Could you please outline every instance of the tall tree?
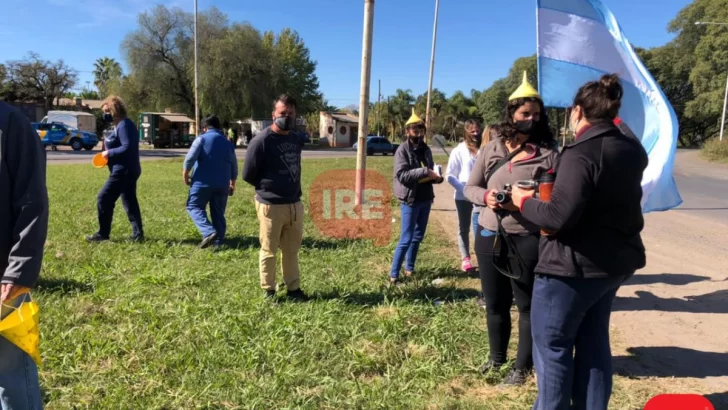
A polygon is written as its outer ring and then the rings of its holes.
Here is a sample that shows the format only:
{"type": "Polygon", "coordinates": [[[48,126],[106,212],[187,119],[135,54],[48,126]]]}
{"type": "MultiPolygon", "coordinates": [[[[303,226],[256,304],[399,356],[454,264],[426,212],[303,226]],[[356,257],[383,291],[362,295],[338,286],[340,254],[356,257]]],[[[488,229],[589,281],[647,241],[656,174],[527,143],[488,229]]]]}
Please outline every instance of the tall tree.
{"type": "Polygon", "coordinates": [[[107,89],[110,81],[119,81],[122,75],[121,65],[115,59],[107,57],[97,59],[97,60],[94,64],[94,84],[99,91],[101,97],[107,97],[107,89]]]}
{"type": "Polygon", "coordinates": [[[46,110],[52,109],[56,99],[60,98],[74,87],[77,81],[77,73],[65,64],[62,59],[55,62],[42,60],[37,53],[31,52],[25,60],[9,61],[6,66],[8,82],[10,90],[8,92],[14,99],[39,101],[43,103],[46,110]]]}

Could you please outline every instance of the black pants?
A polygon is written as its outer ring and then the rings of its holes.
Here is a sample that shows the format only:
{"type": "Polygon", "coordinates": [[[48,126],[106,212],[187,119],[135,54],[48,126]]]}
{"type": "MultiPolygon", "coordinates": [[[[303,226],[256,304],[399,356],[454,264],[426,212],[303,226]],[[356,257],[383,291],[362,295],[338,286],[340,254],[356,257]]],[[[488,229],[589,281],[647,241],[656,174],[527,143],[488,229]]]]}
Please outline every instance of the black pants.
{"type": "Polygon", "coordinates": [[[125,170],[117,171],[116,170],[111,172],[107,181],[99,193],[97,200],[97,206],[99,226],[99,234],[107,239],[110,235],[116,201],[121,195],[122,203],[132,227],[132,236],[137,237],[143,235],[142,221],[141,214],[136,192],[137,188],[137,183],[140,173],[125,170]]]}
{"type": "Polygon", "coordinates": [[[495,236],[484,237],[476,234],[475,245],[475,251],[477,256],[483,294],[486,303],[487,325],[489,336],[490,358],[494,363],[502,364],[507,361],[507,350],[511,333],[511,321],[510,310],[514,296],[519,313],[519,331],[518,350],[514,368],[530,370],[533,366],[532,351],[531,320],[530,322],[531,303],[534,281],[534,270],[538,261],[538,247],[539,235],[519,236],[514,235],[510,236],[513,240],[525,265],[521,268],[515,259],[515,255],[508,255],[508,260],[513,270],[519,269],[520,273],[520,279],[513,279],[504,275],[496,269],[493,259],[493,254],[500,255],[502,239],[498,239],[498,246],[494,249],[495,236]]]}

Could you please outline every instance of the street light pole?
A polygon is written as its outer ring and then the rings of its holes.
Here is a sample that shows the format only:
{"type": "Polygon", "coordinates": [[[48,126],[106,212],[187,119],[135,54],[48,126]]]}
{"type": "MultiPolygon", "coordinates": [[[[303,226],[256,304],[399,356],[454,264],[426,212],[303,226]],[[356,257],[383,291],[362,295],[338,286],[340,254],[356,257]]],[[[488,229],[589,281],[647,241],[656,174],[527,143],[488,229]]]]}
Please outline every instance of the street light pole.
{"type": "Polygon", "coordinates": [[[364,197],[366,164],[368,125],[369,97],[370,87],[373,26],[374,4],[375,0],[365,0],[362,51],[360,95],[358,135],[355,192],[355,205],[362,205],[364,197]]]}
{"type": "Polygon", "coordinates": [[[428,93],[427,97],[426,116],[425,123],[426,121],[426,132],[428,136],[431,132],[430,127],[431,98],[433,83],[434,67],[435,59],[436,41],[438,21],[439,7],[439,0],[436,0],[435,7],[435,16],[434,21],[432,43],[431,58],[429,76],[428,93]]]}
{"type": "MultiPolygon", "coordinates": [[[[726,112],[728,104],[728,79],[727,77],[726,85],[722,115],[720,131],[719,139],[722,143],[724,133],[725,125],[726,112]]],[[[724,26],[724,27],[728,26],[728,23],[712,22],[705,22],[697,21],[694,25],[711,25],[724,26]]]]}
{"type": "Polygon", "coordinates": [[[199,133],[200,125],[199,121],[198,78],[198,32],[197,28],[198,18],[198,0],[194,0],[194,71],[195,105],[195,135],[197,136],[199,133]]]}

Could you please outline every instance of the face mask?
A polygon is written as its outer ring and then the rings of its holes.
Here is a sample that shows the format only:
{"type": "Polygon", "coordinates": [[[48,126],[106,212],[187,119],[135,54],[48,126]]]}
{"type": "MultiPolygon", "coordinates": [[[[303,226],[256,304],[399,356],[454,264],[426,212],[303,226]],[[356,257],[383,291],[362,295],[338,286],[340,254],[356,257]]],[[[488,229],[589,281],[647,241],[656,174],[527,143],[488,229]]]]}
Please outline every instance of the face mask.
{"type": "Polygon", "coordinates": [[[111,114],[107,112],[104,112],[102,117],[104,122],[106,123],[110,123],[113,122],[113,118],[111,114]]]}
{"type": "Polygon", "coordinates": [[[291,125],[292,121],[290,117],[286,116],[282,116],[275,119],[275,124],[280,130],[284,131],[288,131],[291,129],[291,125]]]}
{"type": "Polygon", "coordinates": [[[520,121],[516,121],[514,125],[516,131],[522,134],[526,135],[530,135],[534,132],[535,128],[533,120],[524,120],[520,121]]]}
{"type": "Polygon", "coordinates": [[[420,144],[421,138],[419,137],[409,137],[409,139],[413,145],[418,146],[420,144]]]}

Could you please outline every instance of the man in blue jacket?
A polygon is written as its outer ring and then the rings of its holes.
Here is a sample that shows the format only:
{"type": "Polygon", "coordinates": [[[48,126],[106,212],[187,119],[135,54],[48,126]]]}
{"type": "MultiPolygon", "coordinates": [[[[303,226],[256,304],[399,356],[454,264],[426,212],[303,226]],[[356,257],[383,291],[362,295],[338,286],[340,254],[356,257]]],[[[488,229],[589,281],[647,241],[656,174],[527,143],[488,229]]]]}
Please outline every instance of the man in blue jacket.
{"type": "MultiPolygon", "coordinates": [[[[0,249],[1,301],[0,320],[4,318],[29,297],[27,292],[34,286],[39,277],[48,225],[48,199],[45,174],[45,154],[39,137],[23,114],[5,103],[0,101],[0,249]]],[[[0,409],[42,409],[41,395],[36,364],[26,353],[0,335],[0,409]]]]}
{"type": "Polygon", "coordinates": [[[183,178],[186,185],[190,186],[187,209],[193,221],[197,226],[203,237],[200,248],[206,248],[212,244],[218,246],[223,244],[226,231],[225,212],[228,198],[234,191],[238,170],[237,161],[232,143],[226,138],[222,131],[219,119],[213,115],[203,119],[204,134],[195,139],[185,159],[183,169],[183,178]],[[212,222],[208,219],[206,209],[209,203],[212,222]]]}

